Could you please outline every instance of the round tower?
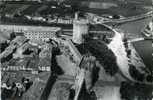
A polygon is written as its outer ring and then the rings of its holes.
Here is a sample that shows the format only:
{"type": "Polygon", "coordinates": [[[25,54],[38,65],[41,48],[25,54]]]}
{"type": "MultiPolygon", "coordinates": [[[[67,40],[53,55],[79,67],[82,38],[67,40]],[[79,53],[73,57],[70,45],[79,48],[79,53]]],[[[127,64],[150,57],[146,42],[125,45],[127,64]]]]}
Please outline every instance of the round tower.
{"type": "Polygon", "coordinates": [[[79,44],[83,43],[84,42],[83,35],[88,34],[88,21],[84,19],[79,19],[77,18],[78,16],[76,13],[75,18],[73,22],[73,39],[72,39],[74,43],[79,44]]]}

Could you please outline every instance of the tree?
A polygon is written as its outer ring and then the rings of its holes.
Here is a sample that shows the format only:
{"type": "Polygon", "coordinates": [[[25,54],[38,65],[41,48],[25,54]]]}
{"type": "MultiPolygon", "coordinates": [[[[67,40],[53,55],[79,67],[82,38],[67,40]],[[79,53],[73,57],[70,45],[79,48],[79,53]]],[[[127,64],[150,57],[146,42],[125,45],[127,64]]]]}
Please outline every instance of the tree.
{"type": "Polygon", "coordinates": [[[85,53],[90,52],[91,54],[92,55],[96,57],[96,58],[104,68],[106,72],[107,73],[111,75],[111,76],[115,75],[118,71],[118,66],[116,62],[116,58],[113,52],[109,49],[105,43],[99,40],[96,40],[90,39],[85,42],[85,43],[78,46],[77,46],[79,50],[81,53],[85,53]]]}
{"type": "Polygon", "coordinates": [[[9,45],[6,40],[4,43],[0,43],[0,53],[2,53],[5,49],[5,48],[9,46],[9,45]]]}
{"type": "Polygon", "coordinates": [[[56,56],[60,54],[60,49],[57,47],[53,47],[52,51],[52,55],[51,64],[52,64],[51,69],[52,73],[56,74],[57,75],[62,75],[64,73],[60,66],[58,64],[56,60],[56,56]]]}
{"type": "Polygon", "coordinates": [[[129,68],[129,72],[130,74],[135,80],[142,81],[145,79],[145,75],[139,72],[134,65],[129,65],[130,67],[129,68]]]}
{"type": "Polygon", "coordinates": [[[10,40],[12,40],[16,37],[15,32],[12,32],[10,35],[10,40]]]}

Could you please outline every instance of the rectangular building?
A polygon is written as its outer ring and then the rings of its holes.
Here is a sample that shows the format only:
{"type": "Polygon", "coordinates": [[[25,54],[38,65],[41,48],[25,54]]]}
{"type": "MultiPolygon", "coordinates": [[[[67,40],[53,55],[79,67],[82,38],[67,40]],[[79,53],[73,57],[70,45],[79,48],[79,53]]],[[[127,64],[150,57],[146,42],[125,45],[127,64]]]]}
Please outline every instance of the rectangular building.
{"type": "Polygon", "coordinates": [[[6,30],[11,32],[24,33],[24,34],[27,39],[36,40],[40,40],[47,41],[49,39],[54,37],[55,35],[56,37],[56,33],[61,32],[61,28],[57,27],[48,27],[34,26],[27,26],[19,25],[21,26],[17,25],[0,25],[0,31],[6,31],[6,30]]]}

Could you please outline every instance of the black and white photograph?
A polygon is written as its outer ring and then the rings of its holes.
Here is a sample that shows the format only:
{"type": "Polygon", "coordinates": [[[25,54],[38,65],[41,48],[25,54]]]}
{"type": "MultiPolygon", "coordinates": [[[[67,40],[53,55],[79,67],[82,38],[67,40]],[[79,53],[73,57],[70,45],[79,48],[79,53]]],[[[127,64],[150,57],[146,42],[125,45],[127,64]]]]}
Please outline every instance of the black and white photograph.
{"type": "Polygon", "coordinates": [[[0,100],[153,100],[153,0],[0,0],[0,81],[0,100]]]}

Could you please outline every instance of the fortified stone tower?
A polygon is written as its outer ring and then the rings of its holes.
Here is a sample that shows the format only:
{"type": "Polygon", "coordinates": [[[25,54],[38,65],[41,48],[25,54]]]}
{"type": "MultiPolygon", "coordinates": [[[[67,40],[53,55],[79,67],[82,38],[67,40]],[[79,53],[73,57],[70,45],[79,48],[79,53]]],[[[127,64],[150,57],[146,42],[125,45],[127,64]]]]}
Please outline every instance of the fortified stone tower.
{"type": "Polygon", "coordinates": [[[76,13],[75,16],[75,18],[73,22],[73,42],[79,44],[83,43],[84,41],[83,36],[84,34],[88,34],[88,21],[84,19],[78,19],[78,13],[76,13]]]}

